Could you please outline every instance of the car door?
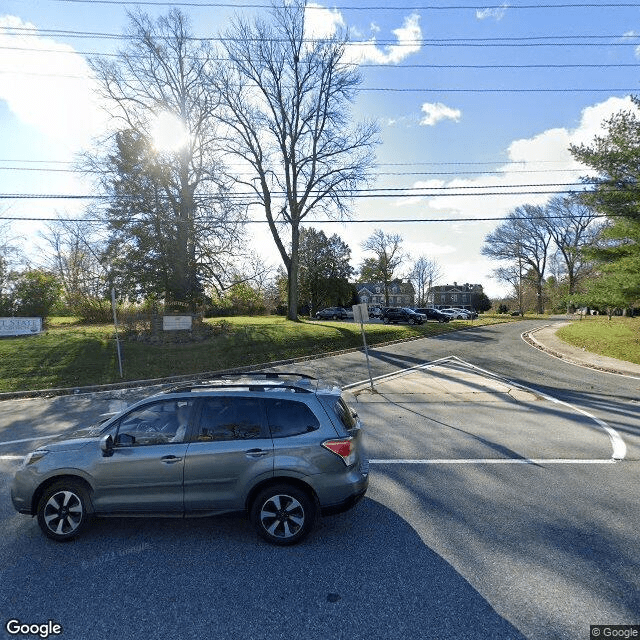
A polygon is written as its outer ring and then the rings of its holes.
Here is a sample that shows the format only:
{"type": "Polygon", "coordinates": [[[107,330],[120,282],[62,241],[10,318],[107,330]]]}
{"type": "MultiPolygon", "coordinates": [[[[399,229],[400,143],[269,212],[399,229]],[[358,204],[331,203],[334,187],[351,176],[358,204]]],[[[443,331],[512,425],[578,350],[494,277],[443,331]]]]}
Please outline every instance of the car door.
{"type": "Polygon", "coordinates": [[[257,482],[273,475],[273,443],[265,423],[263,406],[261,399],[235,394],[202,397],[199,402],[199,417],[193,440],[188,447],[184,472],[184,498],[186,511],[227,511],[244,509],[246,496],[251,487],[257,482]]]}
{"type": "Polygon", "coordinates": [[[191,399],[156,400],[138,407],[125,414],[113,428],[114,445],[109,455],[99,457],[90,471],[94,479],[94,491],[92,501],[96,511],[106,513],[182,513],[184,506],[183,484],[184,476],[184,463],[188,445],[184,438],[192,419],[194,403],[191,399]]]}

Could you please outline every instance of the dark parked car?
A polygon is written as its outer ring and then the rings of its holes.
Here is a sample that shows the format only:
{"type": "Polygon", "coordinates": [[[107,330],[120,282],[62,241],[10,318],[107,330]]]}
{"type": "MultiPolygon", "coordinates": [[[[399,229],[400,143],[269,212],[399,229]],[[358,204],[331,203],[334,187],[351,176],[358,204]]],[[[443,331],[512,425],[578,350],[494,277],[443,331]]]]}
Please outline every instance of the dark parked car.
{"type": "Polygon", "coordinates": [[[57,439],[28,454],[14,476],[10,497],[17,512],[34,516],[45,535],[60,542],[78,536],[92,516],[151,515],[181,517],[211,515],[239,511],[247,512],[258,534],[271,543],[285,545],[299,542],[313,529],[317,515],[349,510],[364,495],[368,484],[368,463],[363,453],[360,421],[341,396],[341,390],[305,375],[286,373],[260,373],[181,385],[137,403],[98,425],[57,439]]]}
{"type": "Polygon", "coordinates": [[[316,318],[320,319],[324,318],[339,319],[345,319],[349,316],[345,308],[339,307],[331,307],[320,310],[316,314],[316,318]]]}
{"type": "Polygon", "coordinates": [[[431,320],[436,321],[442,323],[450,321],[450,317],[436,309],[430,308],[417,308],[416,312],[426,316],[427,320],[431,320]]]}
{"type": "Polygon", "coordinates": [[[393,323],[396,324],[400,322],[406,322],[409,324],[421,324],[426,320],[425,316],[409,308],[397,307],[391,307],[384,310],[382,318],[385,324],[393,323]]]}

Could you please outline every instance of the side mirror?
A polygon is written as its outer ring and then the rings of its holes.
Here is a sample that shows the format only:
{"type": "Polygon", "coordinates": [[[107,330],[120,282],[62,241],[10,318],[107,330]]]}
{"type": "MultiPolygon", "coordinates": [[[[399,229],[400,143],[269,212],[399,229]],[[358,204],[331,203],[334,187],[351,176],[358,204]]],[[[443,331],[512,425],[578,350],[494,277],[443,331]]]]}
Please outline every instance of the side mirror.
{"type": "Polygon", "coordinates": [[[104,457],[110,457],[113,453],[113,438],[109,433],[101,438],[100,442],[100,446],[102,453],[104,457]]]}

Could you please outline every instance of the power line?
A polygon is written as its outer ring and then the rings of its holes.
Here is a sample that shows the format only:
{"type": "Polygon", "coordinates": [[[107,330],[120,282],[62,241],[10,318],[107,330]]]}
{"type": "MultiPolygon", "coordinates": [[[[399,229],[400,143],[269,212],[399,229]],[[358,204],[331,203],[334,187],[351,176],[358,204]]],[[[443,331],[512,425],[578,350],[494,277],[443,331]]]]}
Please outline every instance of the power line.
{"type": "MultiPolygon", "coordinates": [[[[443,11],[476,10],[527,10],[550,9],[574,9],[595,8],[599,9],[622,8],[638,8],[640,4],[629,2],[605,3],[594,2],[590,3],[580,3],[542,4],[510,5],[452,5],[448,6],[432,5],[414,5],[410,6],[376,5],[361,6],[341,5],[333,5],[332,9],[360,11],[385,10],[402,11],[443,11]]],[[[174,1],[152,0],[48,0],[52,2],[86,4],[153,6],[185,6],[197,8],[260,8],[269,9],[273,5],[262,3],[200,2],[180,0],[174,1]]],[[[318,6],[309,6],[308,9],[320,9],[325,8],[318,6]]]]}
{"type": "MultiPolygon", "coordinates": [[[[371,175],[378,176],[449,176],[472,175],[495,175],[501,173],[500,171],[452,171],[448,172],[430,171],[424,171],[420,172],[375,172],[371,175]]],[[[65,169],[57,168],[35,167],[0,166],[0,171],[21,171],[44,172],[58,172],[84,174],[89,172],[79,169],[65,169]]],[[[515,174],[529,174],[584,173],[583,169],[560,169],[520,170],[514,169],[504,173],[515,174]]],[[[101,173],[96,170],[88,173],[101,173]]]]}
{"type": "MultiPolygon", "coordinates": [[[[565,188],[570,187],[577,188],[596,183],[592,180],[579,183],[550,183],[501,185],[497,184],[485,185],[474,185],[415,187],[377,188],[355,189],[349,194],[348,198],[394,198],[437,197],[499,195],[528,195],[534,193],[555,193],[559,187],[565,188]],[[518,191],[486,191],[492,189],[517,189],[518,191]],[[548,189],[554,187],[554,191],[539,191],[539,189],[548,189]],[[534,189],[537,191],[519,191],[522,189],[534,189]]],[[[44,194],[22,193],[0,193],[0,200],[23,200],[27,199],[50,200],[95,200],[99,201],[120,200],[135,200],[135,197],[119,196],[115,197],[107,194],[44,194]]],[[[251,192],[235,192],[227,195],[232,199],[253,198],[257,195],[251,192]]],[[[280,198],[285,197],[287,193],[273,191],[270,196],[280,198]]],[[[219,199],[216,195],[207,196],[202,195],[198,198],[202,200],[219,199]]],[[[314,191],[309,195],[316,196],[319,192],[314,191]]]]}
{"type": "MultiPolygon", "coordinates": [[[[505,221],[510,218],[504,216],[487,217],[441,218],[401,218],[397,219],[389,218],[345,219],[341,220],[321,219],[303,220],[302,224],[306,225],[311,224],[379,224],[414,223],[425,223],[438,222],[443,223],[476,222],[505,221]]],[[[103,218],[70,218],[36,217],[20,217],[0,216],[0,220],[39,222],[68,222],[107,223],[103,218]]],[[[569,215],[562,215],[519,216],[517,220],[562,219],[569,219],[574,216],[569,215]]],[[[237,221],[240,224],[268,224],[266,219],[249,219],[237,221]]],[[[624,217],[620,214],[593,214],[593,219],[601,218],[624,217]]]]}
{"type": "MultiPolygon", "coordinates": [[[[621,35],[579,34],[553,35],[486,37],[415,38],[404,41],[396,39],[378,39],[373,42],[377,45],[391,45],[395,47],[426,46],[583,46],[637,46],[638,37],[628,37],[626,42],[620,42],[621,35]],[[614,40],[614,42],[583,42],[589,40],[614,40]]],[[[54,36],[68,38],[80,38],[122,40],[132,40],[131,35],[106,32],[96,32],[77,30],[39,28],[35,27],[19,27],[4,27],[5,33],[27,37],[54,36]]],[[[228,36],[187,36],[185,40],[209,42],[271,42],[289,42],[282,38],[239,38],[228,36]]],[[[368,41],[349,41],[344,42],[348,46],[359,46],[372,44],[368,41]]],[[[325,42],[326,38],[308,39],[309,42],[325,42]]],[[[157,40],[167,39],[170,37],[156,36],[157,40]]]]}
{"type": "MultiPolygon", "coordinates": [[[[401,64],[367,63],[353,63],[343,63],[347,66],[354,66],[364,68],[379,68],[389,70],[421,68],[430,69],[544,69],[617,68],[640,68],[640,63],[542,63],[520,64],[401,64]]],[[[28,52],[69,54],[103,57],[119,57],[120,53],[93,51],[67,50],[31,47],[0,46],[0,50],[8,50],[28,52]]],[[[33,72],[27,72],[17,71],[13,72],[3,71],[2,73],[20,73],[26,75],[40,75],[47,76],[86,79],[86,76],[74,75],[40,74],[33,72]]],[[[222,58],[212,58],[212,62],[227,62],[222,58]]]]}

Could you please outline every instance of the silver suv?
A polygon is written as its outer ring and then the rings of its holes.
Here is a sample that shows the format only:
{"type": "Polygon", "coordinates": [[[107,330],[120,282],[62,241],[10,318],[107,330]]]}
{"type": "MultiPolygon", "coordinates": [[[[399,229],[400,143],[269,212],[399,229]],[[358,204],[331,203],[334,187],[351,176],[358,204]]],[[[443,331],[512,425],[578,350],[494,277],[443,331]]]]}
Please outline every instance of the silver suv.
{"type": "Polygon", "coordinates": [[[356,413],[347,406],[339,389],[302,374],[270,373],[230,375],[208,381],[178,386],[137,403],[100,424],[52,442],[28,454],[15,474],[10,495],[17,512],[36,516],[43,532],[53,540],[66,541],[78,535],[92,516],[156,515],[161,516],[202,516],[245,510],[259,534],[270,543],[286,545],[301,541],[312,529],[318,515],[345,511],[357,503],[368,487],[368,462],[363,455],[361,426],[356,413]]]}

